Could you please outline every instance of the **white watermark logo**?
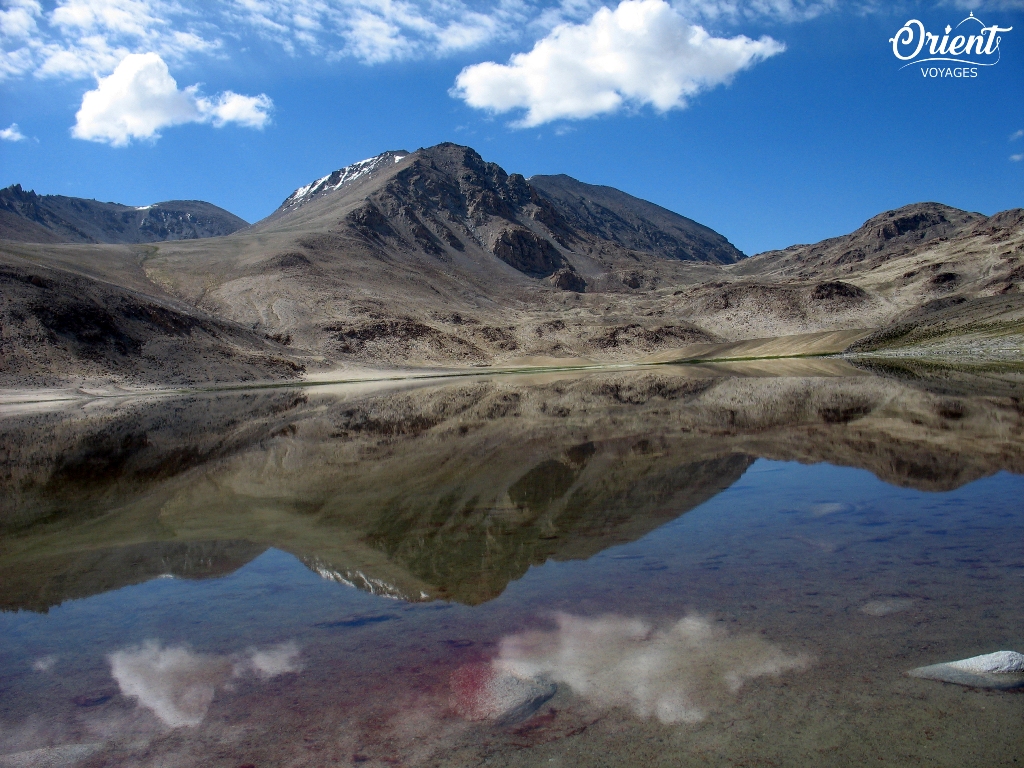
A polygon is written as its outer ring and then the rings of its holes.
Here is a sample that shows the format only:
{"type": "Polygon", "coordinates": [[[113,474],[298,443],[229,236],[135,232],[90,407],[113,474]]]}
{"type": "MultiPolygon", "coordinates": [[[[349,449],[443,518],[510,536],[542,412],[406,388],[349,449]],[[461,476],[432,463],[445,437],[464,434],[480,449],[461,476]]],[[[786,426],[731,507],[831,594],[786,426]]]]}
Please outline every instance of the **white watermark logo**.
{"type": "Polygon", "coordinates": [[[947,24],[942,35],[927,31],[924,24],[916,19],[908,20],[890,41],[896,59],[906,62],[900,69],[928,62],[948,62],[966,66],[935,65],[921,68],[923,77],[977,77],[979,67],[991,67],[998,63],[1001,57],[1000,45],[1001,39],[1000,33],[1012,31],[1012,27],[1003,28],[996,25],[987,26],[971,12],[969,16],[962,20],[955,28],[947,24]],[[960,27],[968,24],[961,32],[960,27]]]}

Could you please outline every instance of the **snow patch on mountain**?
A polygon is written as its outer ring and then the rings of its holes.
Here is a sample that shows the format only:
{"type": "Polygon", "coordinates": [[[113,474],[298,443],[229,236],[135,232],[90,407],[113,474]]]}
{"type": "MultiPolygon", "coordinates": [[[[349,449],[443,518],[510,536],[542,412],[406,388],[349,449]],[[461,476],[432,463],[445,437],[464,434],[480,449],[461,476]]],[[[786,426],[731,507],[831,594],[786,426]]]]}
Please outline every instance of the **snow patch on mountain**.
{"type": "Polygon", "coordinates": [[[407,157],[410,153],[389,151],[377,156],[348,165],[297,189],[285,200],[281,207],[281,211],[290,211],[324,195],[334,192],[365,176],[371,176],[377,171],[397,164],[407,157]]]}

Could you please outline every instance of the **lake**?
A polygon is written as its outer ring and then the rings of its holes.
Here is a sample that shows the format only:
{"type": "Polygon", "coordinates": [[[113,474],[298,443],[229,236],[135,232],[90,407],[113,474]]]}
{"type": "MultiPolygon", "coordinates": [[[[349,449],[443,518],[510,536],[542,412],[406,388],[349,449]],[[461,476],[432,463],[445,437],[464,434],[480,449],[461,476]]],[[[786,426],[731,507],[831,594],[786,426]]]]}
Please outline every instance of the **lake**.
{"type": "Polygon", "coordinates": [[[837,359],[677,366],[107,398],[5,406],[0,412],[0,766],[568,766],[1021,765],[1024,695],[909,677],[910,669],[1024,646],[1024,374],[1013,368],[950,370],[919,364],[855,366],[837,359]]]}

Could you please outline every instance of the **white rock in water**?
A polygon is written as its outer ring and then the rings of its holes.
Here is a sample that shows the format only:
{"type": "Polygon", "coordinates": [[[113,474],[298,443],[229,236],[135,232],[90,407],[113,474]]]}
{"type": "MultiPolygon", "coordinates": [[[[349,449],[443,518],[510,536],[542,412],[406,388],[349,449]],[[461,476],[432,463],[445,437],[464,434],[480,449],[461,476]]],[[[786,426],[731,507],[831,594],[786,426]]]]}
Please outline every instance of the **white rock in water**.
{"type": "Polygon", "coordinates": [[[454,672],[451,680],[452,696],[451,704],[457,713],[469,720],[491,720],[500,725],[508,725],[523,721],[531,716],[545,703],[554,696],[557,690],[557,685],[548,679],[521,677],[500,669],[493,664],[478,664],[466,664],[454,672]]]}
{"type": "Polygon", "coordinates": [[[974,687],[1001,690],[1012,690],[1024,687],[1024,654],[1011,651],[1000,651],[957,661],[932,665],[910,670],[907,674],[914,677],[974,687]]]}
{"type": "Polygon", "coordinates": [[[491,686],[491,693],[497,712],[494,718],[499,725],[508,725],[520,722],[528,718],[556,694],[556,686],[549,681],[532,679],[526,680],[509,675],[503,675],[495,679],[491,686]]]}
{"type": "Polygon", "coordinates": [[[1001,674],[1024,672],[1024,654],[1011,651],[999,651],[988,654],[948,663],[948,666],[968,672],[978,673],[1001,674]]]}

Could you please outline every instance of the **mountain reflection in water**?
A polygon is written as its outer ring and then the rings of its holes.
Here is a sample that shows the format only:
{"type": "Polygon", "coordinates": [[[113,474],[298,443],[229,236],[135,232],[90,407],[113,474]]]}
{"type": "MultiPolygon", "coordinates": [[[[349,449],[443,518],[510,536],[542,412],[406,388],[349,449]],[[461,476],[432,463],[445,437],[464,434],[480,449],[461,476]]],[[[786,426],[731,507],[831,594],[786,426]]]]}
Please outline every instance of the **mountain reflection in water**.
{"type": "Polygon", "coordinates": [[[711,367],[656,368],[648,372],[603,372],[478,380],[379,389],[338,387],[125,401],[4,418],[0,488],[0,606],[44,610],[63,601],[167,575],[201,579],[228,573],[271,546],[293,553],[323,577],[403,600],[453,600],[472,605],[492,599],[535,564],[588,558],[611,546],[635,540],[731,487],[757,457],[864,468],[895,486],[945,491],[1003,470],[1024,473],[1022,378],[1017,374],[981,377],[947,372],[932,379],[874,375],[841,363],[818,362],[781,376],[711,367]]]}

